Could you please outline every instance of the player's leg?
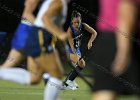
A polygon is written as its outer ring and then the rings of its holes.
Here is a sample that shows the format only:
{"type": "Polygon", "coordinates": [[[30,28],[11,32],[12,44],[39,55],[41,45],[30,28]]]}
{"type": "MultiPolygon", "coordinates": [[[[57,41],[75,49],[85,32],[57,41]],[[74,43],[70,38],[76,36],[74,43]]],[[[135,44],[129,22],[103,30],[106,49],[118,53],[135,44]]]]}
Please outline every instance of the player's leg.
{"type": "Polygon", "coordinates": [[[41,67],[39,67],[33,59],[34,58],[28,57],[28,64],[27,62],[28,69],[29,71],[26,70],[21,68],[1,68],[0,71],[0,79],[2,79],[15,82],[22,84],[36,84],[40,82],[42,78],[43,71],[42,71],[41,67]]]}
{"type": "MultiPolygon", "coordinates": [[[[35,84],[39,83],[42,78],[42,75],[43,73],[40,67],[38,67],[34,60],[30,57],[28,57],[28,64],[27,62],[28,69],[29,71],[26,70],[21,68],[10,68],[2,67],[0,70],[0,79],[8,80],[11,81],[16,82],[22,84],[35,84]]],[[[16,51],[15,52],[12,48],[13,51],[10,56],[12,55],[16,60],[15,60],[12,62],[8,61],[10,62],[7,61],[4,65],[3,63],[3,66],[7,66],[9,67],[13,66],[13,67],[21,60],[22,56],[21,54],[20,56],[20,52],[16,51]],[[16,54],[17,52],[17,56],[16,54]]]]}
{"type": "Polygon", "coordinates": [[[43,71],[47,71],[51,76],[45,88],[44,92],[45,96],[44,94],[44,100],[56,100],[58,94],[60,89],[61,89],[62,85],[62,83],[61,79],[63,75],[63,71],[61,67],[62,67],[59,59],[57,51],[56,50],[54,54],[54,52],[49,54],[47,54],[41,57],[37,58],[36,57],[36,62],[40,64],[39,65],[45,70],[43,71]]]}
{"type": "MultiPolygon", "coordinates": [[[[41,69],[40,65],[39,67],[38,65],[32,57],[28,57],[27,59],[28,63],[27,62],[28,66],[27,64],[28,68],[29,73],[30,71],[31,79],[31,84],[37,84],[41,81],[42,77],[42,75],[45,77],[43,77],[46,81],[44,82],[48,83],[47,82],[50,77],[51,76],[47,73],[43,73],[45,72],[41,69]]],[[[47,67],[47,64],[46,65],[47,67]]]]}
{"type": "Polygon", "coordinates": [[[16,82],[22,84],[30,84],[31,80],[30,79],[30,73],[24,69],[20,68],[11,68],[14,67],[20,63],[23,58],[24,58],[23,53],[20,52],[14,49],[12,49],[9,54],[8,58],[7,59],[4,63],[0,69],[0,79],[11,81],[16,82]]]}
{"type": "Polygon", "coordinates": [[[70,89],[75,90],[79,87],[78,86],[74,81],[77,76],[78,76],[78,72],[80,72],[85,66],[85,62],[82,58],[79,62],[80,57],[81,56],[79,56],[75,54],[70,53],[70,58],[72,62],[75,66],[76,70],[72,69],[71,72],[70,72],[65,80],[64,85],[64,87],[68,87],[70,89]],[[76,62],[77,64],[75,64],[76,62]],[[78,63],[77,62],[78,60],[78,63]]]}
{"type": "Polygon", "coordinates": [[[85,63],[84,59],[79,60],[80,58],[80,56],[75,54],[70,53],[70,59],[72,62],[74,64],[78,62],[78,66],[81,68],[84,68],[85,67],[85,63]]]}
{"type": "MultiPolygon", "coordinates": [[[[66,87],[72,90],[76,90],[79,87],[78,84],[75,83],[74,80],[78,76],[78,72],[73,69],[71,70],[66,79],[65,79],[65,81],[64,81],[64,87],[66,87]]],[[[70,53],[70,59],[72,62],[74,66],[80,58],[80,57],[75,54],[70,53]]],[[[75,67],[79,71],[79,70],[82,70],[82,68],[78,66],[78,64],[75,67]]],[[[79,62],[78,63],[79,63],[79,62]]]]}
{"type": "Polygon", "coordinates": [[[17,66],[21,61],[22,60],[24,59],[23,53],[15,49],[11,49],[11,50],[6,60],[1,66],[5,68],[8,68],[17,66]]]}
{"type": "Polygon", "coordinates": [[[27,62],[28,72],[29,70],[31,77],[30,75],[31,79],[31,84],[37,84],[41,81],[43,72],[42,71],[42,70],[34,60],[32,57],[28,57],[27,59],[28,63],[27,62]]]}

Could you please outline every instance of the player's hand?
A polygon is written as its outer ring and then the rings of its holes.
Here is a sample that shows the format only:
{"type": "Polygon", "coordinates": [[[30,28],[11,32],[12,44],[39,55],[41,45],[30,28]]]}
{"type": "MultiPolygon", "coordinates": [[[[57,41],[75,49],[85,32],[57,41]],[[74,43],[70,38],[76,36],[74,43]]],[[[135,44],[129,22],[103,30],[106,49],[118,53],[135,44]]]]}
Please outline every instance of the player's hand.
{"type": "Polygon", "coordinates": [[[61,40],[64,41],[66,40],[68,36],[66,32],[62,32],[59,36],[58,34],[58,38],[61,40]]]}
{"type": "Polygon", "coordinates": [[[91,49],[92,45],[92,42],[90,40],[88,43],[88,50],[91,49]]]}

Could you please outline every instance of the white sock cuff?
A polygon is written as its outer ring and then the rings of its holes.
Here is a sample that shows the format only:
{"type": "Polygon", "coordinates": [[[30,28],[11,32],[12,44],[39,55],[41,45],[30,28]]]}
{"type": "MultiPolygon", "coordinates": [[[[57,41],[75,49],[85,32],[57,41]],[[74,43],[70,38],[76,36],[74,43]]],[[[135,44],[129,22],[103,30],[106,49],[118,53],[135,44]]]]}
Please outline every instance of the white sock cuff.
{"type": "Polygon", "coordinates": [[[63,88],[62,87],[62,81],[61,80],[54,77],[51,77],[48,82],[49,85],[54,86],[59,89],[63,88]]]}
{"type": "Polygon", "coordinates": [[[56,100],[57,97],[60,89],[62,88],[62,81],[54,77],[50,77],[50,78],[45,88],[44,93],[44,100],[56,100]]]}
{"type": "Polygon", "coordinates": [[[60,85],[62,84],[62,81],[61,80],[54,77],[51,77],[49,81],[57,84],[60,85]]]}

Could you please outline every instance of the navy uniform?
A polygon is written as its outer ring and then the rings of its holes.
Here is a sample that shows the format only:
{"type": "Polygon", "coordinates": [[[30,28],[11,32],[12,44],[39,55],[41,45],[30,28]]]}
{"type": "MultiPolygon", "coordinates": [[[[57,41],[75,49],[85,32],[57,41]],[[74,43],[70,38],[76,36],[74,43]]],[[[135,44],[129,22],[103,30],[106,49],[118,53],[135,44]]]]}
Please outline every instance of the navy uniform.
{"type": "MultiPolygon", "coordinates": [[[[81,56],[81,54],[80,47],[82,38],[84,34],[83,35],[84,31],[84,27],[82,23],[81,22],[79,29],[79,31],[77,32],[72,25],[71,23],[70,28],[72,32],[72,35],[74,43],[74,47],[76,51],[76,54],[80,56],[81,56]]],[[[69,50],[69,53],[73,53],[71,47],[69,50]]]]}

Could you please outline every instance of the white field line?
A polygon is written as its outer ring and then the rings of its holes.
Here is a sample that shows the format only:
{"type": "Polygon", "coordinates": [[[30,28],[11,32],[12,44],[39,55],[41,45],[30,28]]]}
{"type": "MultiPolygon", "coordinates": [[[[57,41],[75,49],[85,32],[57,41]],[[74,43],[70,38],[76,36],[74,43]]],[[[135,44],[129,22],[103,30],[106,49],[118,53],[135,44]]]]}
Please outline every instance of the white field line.
{"type": "MultiPolygon", "coordinates": [[[[24,91],[24,94],[22,90],[22,92],[8,92],[0,91],[0,94],[4,94],[13,95],[43,95],[43,92],[41,93],[42,92],[38,93],[40,92],[36,93],[34,92],[26,93],[24,91]]],[[[64,93],[66,94],[61,93],[60,95],[69,96],[73,96],[71,95],[77,96],[81,96],[81,94],[68,94],[64,93]]],[[[86,94],[82,94],[82,96],[89,96],[86,94]]]]}

